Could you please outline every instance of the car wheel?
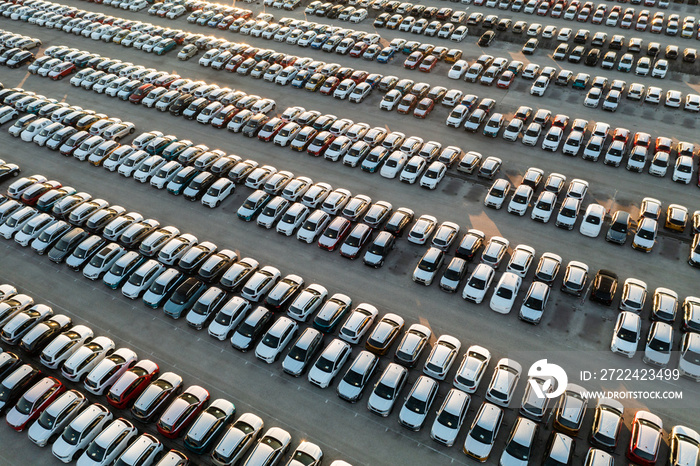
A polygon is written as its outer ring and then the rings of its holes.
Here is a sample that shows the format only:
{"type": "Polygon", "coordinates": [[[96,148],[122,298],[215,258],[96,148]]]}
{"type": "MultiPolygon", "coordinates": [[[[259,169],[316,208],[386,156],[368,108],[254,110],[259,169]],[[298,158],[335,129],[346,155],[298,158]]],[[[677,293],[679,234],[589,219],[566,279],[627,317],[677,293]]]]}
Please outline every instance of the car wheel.
{"type": "Polygon", "coordinates": [[[12,174],[13,177],[17,177],[19,174],[19,172],[17,171],[12,174]]]}

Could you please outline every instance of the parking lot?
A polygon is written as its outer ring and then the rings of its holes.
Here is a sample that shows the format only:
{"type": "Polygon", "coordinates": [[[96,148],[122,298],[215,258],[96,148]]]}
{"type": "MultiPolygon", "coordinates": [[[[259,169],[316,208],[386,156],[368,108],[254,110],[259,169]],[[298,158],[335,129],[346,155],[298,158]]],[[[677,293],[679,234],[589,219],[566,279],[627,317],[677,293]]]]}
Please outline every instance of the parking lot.
{"type": "MultiPolygon", "coordinates": [[[[436,283],[426,288],[410,280],[413,269],[428,246],[418,246],[401,238],[381,269],[371,269],[363,264],[238,219],[235,212],[252,191],[241,184],[216,210],[121,176],[9,136],[3,131],[0,159],[20,165],[23,177],[37,173],[159,221],[260,262],[303,277],[306,284],[321,283],[332,293],[345,293],[356,303],[372,303],[381,315],[392,312],[405,318],[406,324],[423,323],[437,336],[448,333],[462,341],[462,353],[473,343],[489,348],[493,362],[508,356],[526,368],[542,358],[566,368],[570,381],[591,390],[680,390],[683,400],[625,400],[625,422],[614,460],[622,464],[634,411],[647,409],[663,418],[665,435],[659,461],[668,457],[668,433],[674,424],[697,428],[699,386],[688,379],[664,381],[580,381],[580,371],[595,372],[605,368],[646,369],[639,354],[629,361],[609,351],[620,293],[609,308],[588,300],[589,287],[580,299],[560,292],[558,277],[542,322],[535,327],[518,320],[515,310],[506,316],[489,310],[490,291],[482,304],[473,304],[440,290],[436,283]]],[[[267,364],[187,326],[146,307],[10,241],[0,242],[0,283],[10,283],[27,294],[103,334],[185,378],[187,383],[208,387],[213,399],[223,397],[235,403],[238,413],[253,412],[265,419],[265,426],[280,426],[292,434],[292,447],[306,439],[321,446],[326,464],[339,458],[353,464],[389,465],[471,463],[460,450],[472,418],[483,400],[489,372],[471,403],[465,424],[451,449],[439,445],[428,436],[435,412],[450,388],[458,360],[443,383],[421,432],[410,432],[397,424],[397,410],[385,419],[366,410],[366,397],[352,405],[337,398],[334,386],[323,390],[282,373],[279,364],[267,364]]],[[[562,256],[564,265],[574,259],[588,264],[592,275],[601,268],[615,271],[621,283],[630,276],[645,281],[651,294],[657,287],[670,287],[682,298],[697,294],[697,270],[686,264],[692,236],[661,229],[652,253],[643,254],[627,245],[617,246],[598,238],[579,235],[580,218],[572,232],[522,217],[485,207],[483,202],[491,182],[451,169],[434,192],[266,143],[69,85],[69,80],[55,81],[2,66],[0,80],[5,88],[17,87],[135,123],[137,132],[156,130],[310,178],[403,208],[459,224],[463,232],[473,228],[509,239],[511,248],[521,244],[562,256]]],[[[177,61],[175,52],[160,56],[0,17],[0,28],[42,39],[42,48],[61,44],[276,100],[275,114],[296,105],[394,131],[502,158],[501,174],[516,186],[529,167],[589,181],[590,189],[584,205],[596,201],[610,213],[625,209],[636,219],[642,199],[648,195],[661,201],[664,210],[671,203],[683,204],[692,213],[698,206],[697,161],[691,184],[672,183],[670,173],[661,178],[544,151],[535,147],[445,126],[449,109],[438,106],[426,120],[379,110],[382,94],[376,90],[362,103],[352,104],[315,93],[198,66],[197,59],[177,61]]],[[[448,79],[445,62],[428,74],[404,69],[401,53],[389,65],[327,54],[319,51],[188,24],[183,18],[172,20],[75,0],[63,0],[66,5],[247,42],[252,45],[381,73],[452,88],[497,100],[495,108],[509,119],[521,104],[638,131],[699,144],[697,114],[625,100],[615,114],[582,106],[585,92],[551,85],[543,98],[529,95],[530,82],[518,78],[508,90],[448,79]]],[[[651,85],[688,92],[700,93],[700,75],[671,74],[664,81],[555,61],[544,48],[528,59],[539,64],[651,85]]],[[[3,424],[0,439],[21,447],[3,449],[0,455],[4,464],[41,464],[55,464],[49,447],[41,450],[3,424]]],[[[502,43],[481,50],[472,36],[457,45],[470,62],[483,53],[527,61],[520,51],[522,44],[502,43]]],[[[526,378],[524,373],[487,464],[496,464],[516,417],[526,378]]],[[[594,404],[590,403],[578,440],[574,464],[584,463],[594,404]]],[[[552,423],[545,419],[536,444],[534,461],[541,459],[552,423]]],[[[278,17],[304,18],[303,7],[292,12],[266,8],[278,17]]],[[[417,40],[412,34],[376,29],[386,40],[396,37],[417,40]]],[[[410,371],[407,388],[418,378],[427,350],[416,369],[410,371]]],[[[542,18],[544,24],[575,27],[570,21],[542,18]]],[[[674,5],[667,11],[691,14],[689,5],[674,5]]],[[[374,32],[370,18],[352,28],[374,32]]],[[[647,309],[643,314],[643,340],[650,325],[647,309]]],[[[676,368],[680,356],[674,351],[668,368],[676,368]]],[[[167,441],[166,447],[182,449],[178,441],[167,441]]],[[[209,464],[204,456],[191,459],[196,464],[209,464]]],[[[245,3],[256,14],[263,5],[245,3]]],[[[391,359],[384,356],[379,364],[382,370],[391,359]]],[[[534,280],[530,272],[521,291],[534,280]]],[[[472,11],[479,7],[450,3],[472,11]]],[[[514,21],[525,16],[506,12],[514,21]]],[[[682,332],[676,331],[675,350],[682,332]]],[[[648,41],[657,38],[641,32],[648,41]]]]}

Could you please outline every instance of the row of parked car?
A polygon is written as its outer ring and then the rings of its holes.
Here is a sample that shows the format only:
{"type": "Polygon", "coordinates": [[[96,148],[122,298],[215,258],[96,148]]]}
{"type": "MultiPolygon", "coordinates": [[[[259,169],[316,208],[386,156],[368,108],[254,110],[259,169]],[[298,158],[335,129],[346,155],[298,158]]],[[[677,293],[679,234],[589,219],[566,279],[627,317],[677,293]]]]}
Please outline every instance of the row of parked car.
{"type": "MultiPolygon", "coordinates": [[[[634,7],[626,7],[623,11],[623,6],[617,4],[610,9],[607,4],[601,3],[595,5],[591,2],[547,2],[536,0],[531,0],[526,3],[522,1],[501,0],[497,2],[493,0],[488,1],[477,0],[473,3],[478,6],[497,7],[502,10],[510,7],[512,11],[523,11],[530,14],[535,13],[539,16],[544,16],[548,15],[553,18],[561,18],[583,22],[589,21],[593,24],[604,24],[610,27],[619,27],[625,29],[634,29],[641,32],[649,30],[650,32],[659,34],[663,32],[670,36],[680,35],[683,39],[700,38],[697,31],[697,24],[695,16],[687,15],[681,20],[680,15],[674,13],[667,16],[663,11],[656,11],[650,21],[651,12],[646,8],[637,12],[634,7]]],[[[667,8],[669,3],[665,0],[660,3],[659,8],[667,8]]],[[[654,6],[650,0],[643,6],[654,6]]]]}
{"type": "MultiPolygon", "coordinates": [[[[50,75],[55,66],[61,68],[62,57],[74,62],[87,60],[86,67],[70,79],[72,84],[165,111],[217,127],[226,126],[229,130],[284,146],[289,145],[293,149],[300,150],[335,161],[340,160],[351,166],[364,166],[366,157],[373,161],[366,171],[379,171],[382,176],[392,178],[434,189],[444,177],[447,169],[463,152],[452,146],[443,149],[441,144],[431,141],[424,144],[421,138],[414,137],[408,138],[400,132],[389,133],[383,128],[370,129],[369,125],[314,112],[307,112],[300,108],[289,109],[280,117],[269,118],[263,114],[276,108],[274,101],[205,83],[180,79],[176,76],[98,57],[93,58],[66,48],[57,47],[46,52],[58,63],[52,65],[51,59],[43,60],[36,73],[50,75]],[[129,80],[138,75],[141,79],[129,80]]],[[[96,140],[91,148],[95,148],[102,143],[96,140]]],[[[72,146],[83,141],[74,139],[72,146]]],[[[388,85],[401,84],[393,81],[388,85]]]]}
{"type": "Polygon", "coordinates": [[[37,39],[0,29],[0,65],[6,66],[12,69],[21,67],[32,62],[34,58],[34,54],[29,50],[41,45],[41,41],[37,39]]]}
{"type": "MultiPolygon", "coordinates": [[[[290,302],[287,312],[290,317],[301,320],[320,307],[312,328],[305,330],[293,346],[282,365],[286,372],[303,371],[312,359],[309,350],[320,352],[317,333],[332,331],[351,308],[350,298],[340,294],[333,295],[324,305],[323,300],[328,294],[322,286],[311,285],[294,298],[304,284],[298,277],[289,276],[274,287],[284,290],[269,292],[263,302],[266,306],[281,310],[290,302]]],[[[484,459],[489,456],[504,414],[503,406],[509,405],[521,374],[520,364],[504,358],[496,366],[486,394],[487,400],[477,412],[463,447],[466,454],[484,459]],[[492,437],[485,447],[478,434],[483,429],[491,429],[492,437]]],[[[451,390],[439,411],[431,429],[431,437],[443,444],[452,444],[465,419],[470,399],[468,392],[473,393],[478,387],[490,360],[490,353],[482,347],[469,348],[455,377],[455,388],[451,390]],[[456,415],[457,422],[446,420],[456,415]]],[[[436,380],[445,378],[461,347],[460,341],[444,334],[436,342],[423,368],[426,375],[418,378],[405,401],[399,415],[399,423],[415,431],[423,425],[438,389],[436,380]],[[416,412],[415,405],[425,407],[416,412]]],[[[329,385],[349,358],[351,350],[348,342],[359,342],[379,316],[375,307],[361,303],[350,315],[341,328],[338,338],[332,341],[309,369],[309,380],[322,388],[329,385]]],[[[339,383],[337,390],[342,399],[352,400],[358,399],[377,367],[377,354],[384,354],[398,337],[403,326],[403,318],[387,313],[370,334],[365,346],[369,349],[357,356],[339,383]]],[[[233,335],[231,342],[246,349],[269,328],[256,348],[256,356],[271,363],[292,339],[289,335],[296,323],[288,317],[281,317],[272,325],[270,310],[259,308],[246,318],[233,335]],[[256,331],[258,314],[267,314],[261,330],[256,331]]],[[[209,333],[220,339],[226,338],[231,330],[228,321],[235,315],[240,322],[243,318],[236,309],[250,309],[250,303],[263,299],[264,294],[254,290],[249,281],[243,288],[240,298],[234,297],[221,307],[226,295],[214,287],[199,295],[198,303],[203,303],[197,310],[212,313],[219,307],[216,318],[209,327],[209,333]],[[217,296],[213,307],[200,298],[211,295],[206,302],[217,296]]],[[[370,411],[385,415],[390,413],[407,379],[407,368],[392,362],[383,372],[368,399],[370,411]]],[[[556,408],[555,426],[560,432],[552,435],[557,438],[569,438],[565,433],[575,435],[581,427],[586,403],[580,396],[580,387],[570,386],[556,408]],[[563,409],[571,404],[572,397],[581,401],[580,410],[563,409]]],[[[537,398],[530,389],[523,400],[522,414],[535,417],[535,423],[523,417],[517,424],[516,432],[523,430],[530,433],[531,438],[518,443],[521,436],[517,434],[515,442],[526,447],[528,457],[535,452],[532,448],[536,439],[537,424],[546,412],[547,398],[537,398]]],[[[430,330],[416,323],[406,332],[396,352],[396,361],[410,366],[416,363],[430,336],[430,330]]],[[[258,272],[262,277],[257,280],[269,284],[268,274],[276,275],[271,267],[264,267],[258,272]]],[[[176,288],[165,307],[181,293],[186,281],[176,288]]],[[[547,454],[562,453],[549,446],[547,454]]],[[[508,461],[510,452],[507,447],[503,457],[508,461]]],[[[594,433],[592,437],[605,439],[605,435],[594,433]]],[[[188,318],[190,325],[200,328],[197,323],[188,318]]],[[[615,434],[612,445],[618,442],[615,434]]]]}
{"type": "MultiPolygon", "coordinates": [[[[125,347],[118,348],[109,337],[95,335],[92,329],[84,325],[76,325],[70,317],[54,313],[50,307],[35,303],[31,297],[17,292],[13,285],[0,285],[0,305],[3,311],[3,343],[14,345],[28,356],[37,356],[47,369],[60,370],[61,377],[82,385],[82,389],[98,397],[104,396],[108,404],[90,403],[82,391],[68,388],[68,384],[25,362],[18,354],[8,351],[0,352],[0,386],[5,394],[0,407],[9,425],[18,432],[27,430],[29,439],[40,448],[52,444],[52,454],[63,463],[78,459],[78,464],[107,465],[111,464],[132,465],[182,466],[190,463],[188,457],[178,450],[165,451],[162,441],[150,433],[139,434],[137,426],[125,417],[115,417],[113,410],[129,410],[131,419],[146,425],[154,423],[159,435],[172,439],[182,436],[185,448],[196,455],[208,454],[214,465],[226,465],[245,460],[245,464],[273,464],[282,460],[291,447],[291,434],[274,426],[263,434],[264,420],[251,413],[244,413],[235,420],[236,410],[234,404],[222,398],[211,401],[207,390],[197,384],[185,388],[182,376],[172,372],[162,372],[157,364],[147,359],[139,359],[135,352],[125,347]],[[24,325],[19,333],[12,331],[20,322],[24,325]]],[[[294,451],[286,465],[320,464],[323,455],[319,446],[303,440],[294,451]]],[[[335,465],[348,465],[338,460],[335,465]]]]}
{"type": "Polygon", "coordinates": [[[675,143],[669,138],[662,136],[654,138],[648,133],[641,131],[634,134],[626,128],[611,128],[609,124],[597,121],[591,130],[588,120],[576,118],[572,122],[568,116],[561,114],[553,115],[548,109],[538,109],[535,113],[531,107],[521,106],[508,122],[502,113],[491,113],[488,108],[473,108],[466,105],[457,105],[446,119],[446,125],[474,132],[481,130],[485,136],[494,137],[501,135],[505,139],[511,141],[521,140],[523,144],[533,146],[541,145],[542,149],[553,152],[561,151],[565,155],[573,157],[580,155],[583,160],[597,161],[602,158],[605,164],[617,167],[624,165],[628,171],[637,172],[648,171],[652,176],[665,177],[673,166],[671,180],[688,185],[693,179],[696,151],[694,144],[682,141],[675,143]],[[675,163],[671,158],[675,152],[675,163]]]}

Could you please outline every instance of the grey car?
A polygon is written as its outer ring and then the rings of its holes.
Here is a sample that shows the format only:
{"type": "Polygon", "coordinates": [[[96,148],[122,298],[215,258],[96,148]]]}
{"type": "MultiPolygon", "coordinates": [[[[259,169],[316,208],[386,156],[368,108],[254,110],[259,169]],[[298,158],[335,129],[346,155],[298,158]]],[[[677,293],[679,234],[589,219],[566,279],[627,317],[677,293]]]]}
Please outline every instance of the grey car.
{"type": "Polygon", "coordinates": [[[353,403],[360,399],[368,382],[378,365],[379,358],[371,352],[365,350],[359,353],[340,381],[337,388],[337,393],[340,398],[353,403]]]}

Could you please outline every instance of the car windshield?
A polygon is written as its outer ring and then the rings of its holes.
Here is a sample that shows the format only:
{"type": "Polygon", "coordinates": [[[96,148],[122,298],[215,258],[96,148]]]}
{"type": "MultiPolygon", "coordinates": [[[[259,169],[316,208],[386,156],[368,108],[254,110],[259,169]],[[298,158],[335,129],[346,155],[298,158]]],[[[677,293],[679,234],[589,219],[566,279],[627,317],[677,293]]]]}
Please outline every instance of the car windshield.
{"type": "Polygon", "coordinates": [[[539,299],[532,296],[529,296],[524,303],[524,306],[529,308],[538,310],[542,309],[543,303],[543,301],[539,299]]]}
{"type": "Polygon", "coordinates": [[[666,353],[670,351],[670,343],[665,341],[664,341],[654,338],[649,343],[649,348],[655,351],[666,353]]]}
{"type": "Polygon", "coordinates": [[[272,335],[268,333],[263,339],[262,343],[266,346],[273,348],[277,348],[278,347],[280,342],[280,338],[278,336],[272,335]]]}
{"type": "Polygon", "coordinates": [[[63,440],[67,443],[71,445],[76,445],[80,439],[81,434],[73,428],[70,424],[65,430],[62,436],[63,440]]]}
{"type": "Polygon", "coordinates": [[[478,289],[483,289],[485,286],[485,281],[482,279],[478,277],[472,277],[469,282],[468,286],[478,289]]]}
{"type": "Polygon", "coordinates": [[[94,461],[99,462],[103,459],[106,453],[106,449],[93,441],[90,445],[86,451],[87,456],[94,461]]]}
{"type": "Polygon", "coordinates": [[[619,339],[629,342],[636,343],[637,341],[637,333],[631,330],[623,328],[622,328],[618,331],[617,335],[619,339]]]}
{"type": "Polygon", "coordinates": [[[687,362],[696,366],[700,366],[700,353],[695,352],[690,349],[688,349],[682,353],[682,359],[687,362]]]}
{"type": "Polygon", "coordinates": [[[640,238],[641,238],[649,240],[653,240],[654,239],[654,235],[653,231],[649,230],[642,229],[637,233],[640,238]]]}
{"type": "Polygon", "coordinates": [[[496,292],[496,296],[506,299],[511,299],[513,296],[513,291],[511,288],[505,287],[499,287],[496,292]]]}
{"type": "Polygon", "coordinates": [[[343,379],[346,383],[352,386],[359,387],[363,385],[363,375],[353,370],[348,372],[343,379]]]}
{"type": "Polygon", "coordinates": [[[478,442],[489,445],[493,442],[493,432],[489,431],[478,425],[475,425],[469,435],[478,442]]]}
{"type": "Polygon", "coordinates": [[[22,414],[27,415],[30,413],[33,407],[33,403],[32,403],[28,401],[24,398],[23,398],[15,405],[15,410],[22,414]]]}
{"type": "Polygon", "coordinates": [[[515,441],[510,441],[506,448],[506,452],[513,457],[519,460],[526,461],[529,459],[530,448],[519,443],[515,441]]]}
{"type": "Polygon", "coordinates": [[[54,425],[56,418],[45,410],[40,416],[37,421],[40,426],[47,430],[51,430],[54,425]]]}
{"type": "Polygon", "coordinates": [[[316,367],[320,370],[324,372],[329,373],[333,370],[334,365],[333,361],[331,361],[325,357],[321,356],[316,363],[316,367]]]}
{"type": "Polygon", "coordinates": [[[215,322],[221,325],[226,326],[230,325],[230,324],[232,320],[232,315],[221,312],[219,313],[218,313],[215,319],[215,322]]]}
{"type": "Polygon", "coordinates": [[[256,208],[257,204],[256,200],[246,199],[246,200],[243,205],[244,208],[251,209],[251,210],[256,208]]]}
{"type": "Polygon", "coordinates": [[[419,414],[424,414],[427,406],[425,401],[419,400],[414,397],[410,397],[405,404],[405,408],[410,411],[419,414]]]}
{"type": "Polygon", "coordinates": [[[392,400],[394,397],[394,389],[382,383],[378,383],[373,393],[380,398],[388,400],[392,400]]]}

